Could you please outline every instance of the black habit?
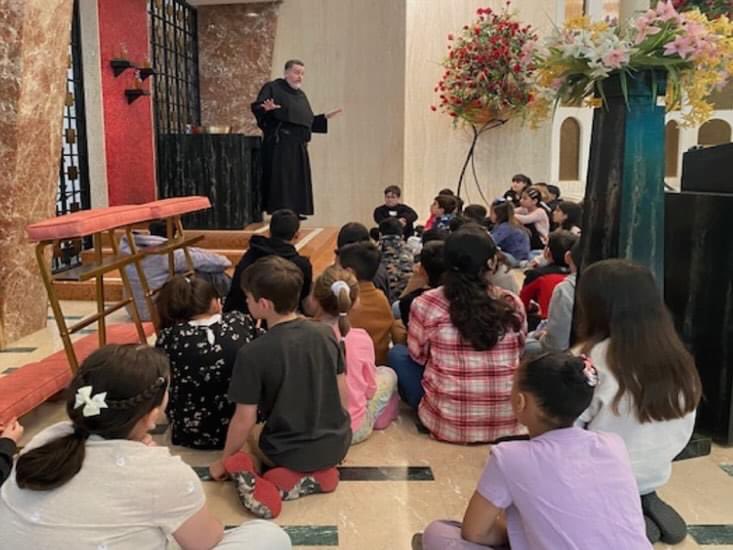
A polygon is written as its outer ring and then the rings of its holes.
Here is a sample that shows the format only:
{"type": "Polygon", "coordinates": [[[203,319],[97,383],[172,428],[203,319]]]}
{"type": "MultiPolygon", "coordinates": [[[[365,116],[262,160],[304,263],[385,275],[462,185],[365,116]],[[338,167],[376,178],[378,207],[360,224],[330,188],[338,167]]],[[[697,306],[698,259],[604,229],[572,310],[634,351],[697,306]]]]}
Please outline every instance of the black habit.
{"type": "Polygon", "coordinates": [[[263,207],[269,214],[279,209],[288,208],[299,214],[310,215],[314,214],[311,174],[307,145],[311,138],[311,133],[327,133],[327,120],[324,114],[314,116],[304,91],[292,88],[285,79],[277,79],[264,85],[255,102],[251,104],[252,111],[263,134],[262,162],[263,170],[262,187],[263,207]],[[268,99],[272,99],[280,108],[269,111],[265,111],[261,104],[268,99]]]}

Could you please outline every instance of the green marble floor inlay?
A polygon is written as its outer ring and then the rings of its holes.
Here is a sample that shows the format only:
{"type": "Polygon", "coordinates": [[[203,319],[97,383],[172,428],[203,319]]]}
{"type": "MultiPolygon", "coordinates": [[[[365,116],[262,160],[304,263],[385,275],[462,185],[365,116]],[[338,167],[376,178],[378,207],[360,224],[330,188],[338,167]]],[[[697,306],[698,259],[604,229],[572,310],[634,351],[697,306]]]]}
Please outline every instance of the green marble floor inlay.
{"type": "Polygon", "coordinates": [[[721,464],[720,467],[723,471],[725,471],[728,475],[733,476],[733,464],[721,464]]]}
{"type": "Polygon", "coordinates": [[[688,525],[688,531],[695,541],[701,545],[726,545],[733,544],[733,524],[720,524],[716,525],[688,525]]]}

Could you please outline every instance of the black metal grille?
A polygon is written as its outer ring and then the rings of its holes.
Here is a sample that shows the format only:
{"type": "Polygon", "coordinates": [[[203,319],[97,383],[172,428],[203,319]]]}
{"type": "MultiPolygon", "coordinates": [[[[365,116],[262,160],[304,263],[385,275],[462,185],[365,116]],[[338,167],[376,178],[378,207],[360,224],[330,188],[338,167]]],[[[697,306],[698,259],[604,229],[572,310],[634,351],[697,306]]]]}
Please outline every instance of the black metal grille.
{"type": "MultiPolygon", "coordinates": [[[[63,124],[62,147],[59,174],[59,182],[56,201],[56,214],[61,215],[91,207],[88,165],[87,140],[83,84],[79,9],[78,0],[74,0],[73,15],[69,48],[66,93],[63,114],[63,124]]],[[[77,265],[80,261],[79,253],[86,247],[82,239],[61,242],[54,252],[52,270],[59,271],[77,265]]]]}
{"type": "Polygon", "coordinates": [[[154,84],[155,89],[154,100],[156,127],[157,135],[185,132],[186,125],[200,125],[200,104],[198,71],[197,18],[197,11],[183,0],[150,0],[148,6],[150,21],[152,63],[155,71],[154,84]]]}

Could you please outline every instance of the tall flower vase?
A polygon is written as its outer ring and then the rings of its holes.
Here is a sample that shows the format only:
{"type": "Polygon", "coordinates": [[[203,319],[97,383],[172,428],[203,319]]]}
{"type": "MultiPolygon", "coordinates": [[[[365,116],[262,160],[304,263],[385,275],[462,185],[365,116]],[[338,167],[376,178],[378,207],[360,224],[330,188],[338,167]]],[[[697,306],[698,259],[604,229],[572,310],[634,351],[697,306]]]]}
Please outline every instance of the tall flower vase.
{"type": "Polygon", "coordinates": [[[666,86],[666,72],[641,71],[627,78],[627,94],[625,99],[621,78],[615,74],[602,82],[606,104],[594,111],[587,182],[584,203],[582,255],[582,266],[602,259],[618,257],[625,258],[647,266],[653,271],[660,290],[663,284],[664,258],[664,229],[665,107],[657,105],[657,96],[664,95],[666,86]]]}

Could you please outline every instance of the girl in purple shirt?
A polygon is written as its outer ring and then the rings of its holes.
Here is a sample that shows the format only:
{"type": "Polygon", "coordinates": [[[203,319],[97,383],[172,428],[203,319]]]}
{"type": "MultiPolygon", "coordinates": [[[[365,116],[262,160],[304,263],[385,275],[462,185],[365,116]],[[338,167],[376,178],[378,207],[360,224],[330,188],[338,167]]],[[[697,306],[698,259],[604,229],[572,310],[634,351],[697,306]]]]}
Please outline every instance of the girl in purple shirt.
{"type": "Polygon", "coordinates": [[[423,536],[423,550],[473,550],[509,544],[512,550],[617,550],[647,550],[652,547],[646,537],[640,499],[623,440],[615,434],[585,431],[572,425],[591,401],[599,376],[588,360],[565,353],[551,353],[522,364],[516,372],[512,394],[512,405],[519,421],[527,427],[530,439],[499,443],[492,448],[491,455],[461,523],[444,521],[430,523],[423,536]]]}

